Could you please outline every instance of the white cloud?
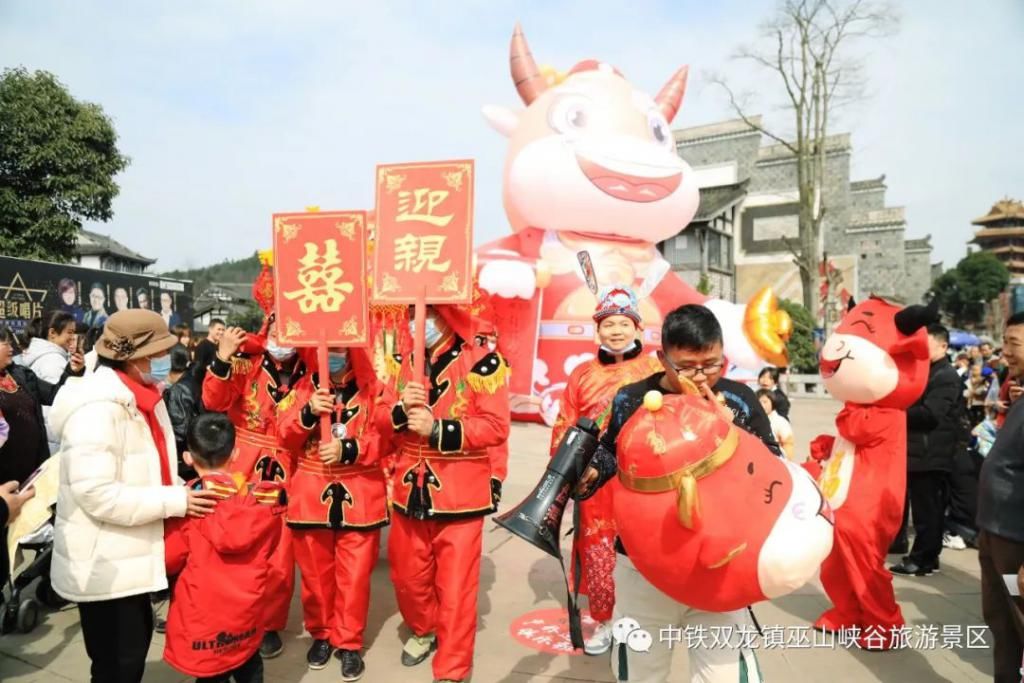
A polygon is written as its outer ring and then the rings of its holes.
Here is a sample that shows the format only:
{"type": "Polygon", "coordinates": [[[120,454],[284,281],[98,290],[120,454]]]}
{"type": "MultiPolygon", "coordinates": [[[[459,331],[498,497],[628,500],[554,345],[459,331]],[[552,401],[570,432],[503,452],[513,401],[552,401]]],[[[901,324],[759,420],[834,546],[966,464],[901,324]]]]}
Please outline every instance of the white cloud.
{"type": "MultiPolygon", "coordinates": [[[[644,89],[654,93],[680,63],[692,64],[693,80],[676,125],[693,125],[729,116],[721,97],[701,84],[701,71],[720,68],[734,45],[748,38],[774,4],[769,0],[710,3],[567,3],[529,8],[474,0],[458,4],[294,2],[63,3],[22,0],[5,2],[0,12],[0,65],[49,69],[65,82],[76,97],[100,103],[116,123],[122,150],[131,157],[111,224],[95,226],[170,267],[205,264],[246,254],[269,244],[269,214],[316,204],[326,208],[370,207],[373,202],[373,168],[376,163],[435,158],[473,157],[477,162],[477,242],[496,238],[507,232],[499,193],[505,142],[483,122],[479,108],[486,103],[519,104],[507,68],[508,43],[515,20],[521,20],[538,61],[566,69],[582,58],[598,57],[613,64],[644,89]]],[[[932,234],[945,261],[963,252],[969,221],[1005,193],[1024,195],[1024,172],[1011,142],[1021,140],[1018,121],[1022,96],[1009,70],[1020,62],[1021,9],[1013,0],[976,4],[965,18],[963,6],[919,1],[907,3],[903,32],[879,55],[868,74],[877,95],[845,123],[854,133],[856,176],[888,175],[890,203],[907,205],[911,235],[932,234]]]]}

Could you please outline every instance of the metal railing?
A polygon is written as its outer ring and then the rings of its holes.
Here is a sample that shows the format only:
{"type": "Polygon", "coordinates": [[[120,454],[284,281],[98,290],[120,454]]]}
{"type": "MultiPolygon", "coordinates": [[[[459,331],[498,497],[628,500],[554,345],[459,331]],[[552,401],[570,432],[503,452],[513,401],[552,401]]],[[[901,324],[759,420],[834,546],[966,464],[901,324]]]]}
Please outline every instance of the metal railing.
{"type": "Polygon", "coordinates": [[[830,398],[823,381],[820,375],[814,374],[789,374],[780,379],[784,393],[792,397],[809,398],[830,398]]]}

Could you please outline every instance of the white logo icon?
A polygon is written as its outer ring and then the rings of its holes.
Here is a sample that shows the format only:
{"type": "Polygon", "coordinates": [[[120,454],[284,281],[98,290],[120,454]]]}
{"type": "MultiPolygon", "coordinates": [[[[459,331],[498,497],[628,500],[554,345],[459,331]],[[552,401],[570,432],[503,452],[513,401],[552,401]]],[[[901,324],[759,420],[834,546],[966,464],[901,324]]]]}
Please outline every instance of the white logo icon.
{"type": "Polygon", "coordinates": [[[641,629],[638,622],[631,618],[626,617],[618,619],[613,625],[612,630],[614,640],[618,644],[624,644],[631,650],[635,652],[649,652],[653,642],[651,634],[645,630],[641,629]]]}

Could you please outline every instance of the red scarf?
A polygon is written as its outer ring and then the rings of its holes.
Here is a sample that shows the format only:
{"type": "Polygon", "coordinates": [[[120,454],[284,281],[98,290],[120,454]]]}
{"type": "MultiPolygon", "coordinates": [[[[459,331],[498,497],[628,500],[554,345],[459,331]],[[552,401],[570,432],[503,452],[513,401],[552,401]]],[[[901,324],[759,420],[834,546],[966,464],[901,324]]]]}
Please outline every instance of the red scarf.
{"type": "Polygon", "coordinates": [[[115,371],[124,384],[134,395],[137,406],[145,418],[149,427],[160,458],[161,481],[163,485],[168,486],[173,484],[166,441],[163,430],[156,416],[155,408],[162,398],[158,390],[154,387],[140,383],[121,371],[115,371]]]}

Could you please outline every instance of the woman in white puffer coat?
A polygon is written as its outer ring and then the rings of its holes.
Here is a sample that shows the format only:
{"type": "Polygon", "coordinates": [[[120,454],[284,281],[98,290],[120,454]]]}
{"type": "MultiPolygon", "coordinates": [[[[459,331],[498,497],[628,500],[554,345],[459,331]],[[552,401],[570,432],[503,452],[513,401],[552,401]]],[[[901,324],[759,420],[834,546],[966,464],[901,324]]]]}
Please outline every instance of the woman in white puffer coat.
{"type": "Polygon", "coordinates": [[[86,650],[92,662],[92,681],[141,681],[152,635],[153,617],[149,594],[167,588],[164,560],[163,520],[170,517],[201,516],[214,508],[211,491],[190,491],[175,482],[176,451],[173,432],[166,409],[150,375],[150,360],[166,355],[176,341],[158,313],[136,309],[119,312],[109,318],[96,348],[99,358],[96,371],[61,390],[50,412],[51,425],[62,441],[61,466],[51,577],[55,592],[78,604],[86,650]]]}

